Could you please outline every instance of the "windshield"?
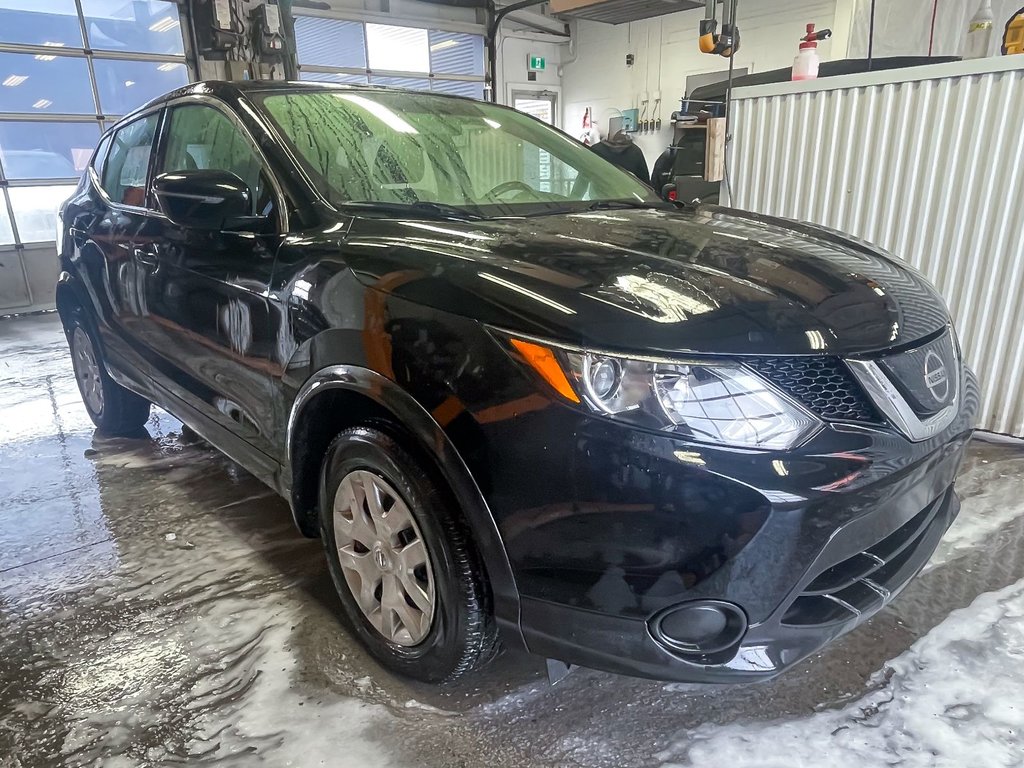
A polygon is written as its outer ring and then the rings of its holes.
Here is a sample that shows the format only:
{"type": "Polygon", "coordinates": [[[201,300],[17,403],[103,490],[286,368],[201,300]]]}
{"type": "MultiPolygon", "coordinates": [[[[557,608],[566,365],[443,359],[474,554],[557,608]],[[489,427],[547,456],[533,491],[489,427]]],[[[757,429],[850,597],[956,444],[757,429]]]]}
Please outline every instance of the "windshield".
{"type": "Polygon", "coordinates": [[[513,110],[481,102],[422,94],[367,90],[327,90],[265,95],[261,103],[298,156],[315,183],[332,204],[437,206],[483,216],[514,215],[583,209],[601,202],[659,205],[651,189],[550,126],[513,110]]]}

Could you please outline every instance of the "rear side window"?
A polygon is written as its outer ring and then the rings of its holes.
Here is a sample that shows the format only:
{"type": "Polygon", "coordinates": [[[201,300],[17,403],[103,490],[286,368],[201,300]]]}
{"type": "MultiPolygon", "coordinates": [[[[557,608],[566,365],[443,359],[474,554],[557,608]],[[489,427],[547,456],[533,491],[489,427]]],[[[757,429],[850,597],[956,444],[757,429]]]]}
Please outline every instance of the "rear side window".
{"type": "Polygon", "coordinates": [[[102,180],[103,176],[105,163],[111,140],[111,136],[109,135],[101,139],[101,140],[93,156],[92,162],[92,166],[98,178],[102,180]]]}
{"type": "Polygon", "coordinates": [[[251,193],[253,205],[251,213],[257,215],[269,215],[273,207],[273,199],[262,161],[248,138],[236,124],[219,110],[205,105],[190,105],[175,108],[171,111],[161,172],[189,170],[219,170],[234,173],[247,184],[251,193]]]}
{"type": "Polygon", "coordinates": [[[112,136],[102,170],[102,183],[104,189],[113,202],[145,208],[148,170],[158,121],[158,112],[132,122],[117,130],[112,136]]]}

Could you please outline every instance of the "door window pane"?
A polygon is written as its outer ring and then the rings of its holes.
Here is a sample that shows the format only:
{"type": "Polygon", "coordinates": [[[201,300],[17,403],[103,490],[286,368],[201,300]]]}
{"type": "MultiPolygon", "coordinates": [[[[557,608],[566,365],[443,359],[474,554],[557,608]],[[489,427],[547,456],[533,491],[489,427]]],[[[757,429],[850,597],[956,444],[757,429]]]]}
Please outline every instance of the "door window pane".
{"type": "Polygon", "coordinates": [[[429,34],[431,71],[435,73],[483,76],[484,72],[484,38],[478,35],[430,30],[429,34]]]}
{"type": "Polygon", "coordinates": [[[303,64],[358,69],[365,69],[367,64],[365,35],[363,23],[303,16],[296,16],[294,22],[298,60],[303,64]]]}
{"type": "Polygon", "coordinates": [[[515,109],[539,119],[549,124],[554,124],[554,104],[552,100],[548,98],[535,98],[515,97],[513,105],[515,109]]]}
{"type": "Polygon", "coordinates": [[[57,213],[60,206],[74,191],[77,185],[71,184],[31,187],[9,187],[9,192],[20,239],[22,243],[44,242],[54,240],[57,223],[57,213]]]}
{"type": "Polygon", "coordinates": [[[94,68],[102,113],[106,115],[122,115],[169,91],[187,84],[188,80],[185,64],[95,59],[94,68]]]}
{"type": "Polygon", "coordinates": [[[484,82],[437,80],[432,81],[432,90],[435,92],[463,96],[479,100],[483,100],[484,96],[484,82]]]}
{"type": "Polygon", "coordinates": [[[66,56],[56,56],[49,60],[40,60],[39,56],[28,54],[0,53],[0,112],[94,114],[96,110],[91,87],[86,59],[66,56]]]}
{"type": "Polygon", "coordinates": [[[90,46],[95,49],[166,54],[182,54],[184,50],[178,8],[175,3],[162,0],[82,0],[82,4],[90,46]]]}
{"type": "Polygon", "coordinates": [[[83,47],[81,31],[74,0],[0,0],[0,42],[40,45],[83,47]]]}
{"type": "Polygon", "coordinates": [[[304,81],[347,84],[355,84],[366,85],[368,81],[367,76],[362,75],[339,73],[308,72],[304,71],[300,73],[300,79],[304,81]]]}
{"type": "Polygon", "coordinates": [[[102,179],[104,188],[110,198],[116,202],[139,207],[145,206],[148,169],[157,122],[157,114],[152,114],[129,123],[114,134],[104,167],[102,179]]]}
{"type": "Polygon", "coordinates": [[[366,24],[367,49],[370,69],[416,72],[430,72],[430,56],[427,30],[409,27],[373,24],[366,24]]]}
{"type": "Polygon", "coordinates": [[[49,123],[0,121],[0,165],[6,178],[15,179],[45,179],[78,178],[85,169],[99,136],[99,130],[96,122],[69,123],[49,123]]]}
{"type": "Polygon", "coordinates": [[[218,110],[204,106],[184,106],[172,110],[162,172],[203,169],[213,169],[233,172],[249,186],[253,202],[252,214],[269,215],[272,208],[272,195],[264,173],[262,162],[247,138],[235,123],[218,110]]]}
{"type": "Polygon", "coordinates": [[[6,199],[4,195],[4,191],[0,189],[0,245],[9,245],[14,243],[13,232],[6,204],[6,199]]]}

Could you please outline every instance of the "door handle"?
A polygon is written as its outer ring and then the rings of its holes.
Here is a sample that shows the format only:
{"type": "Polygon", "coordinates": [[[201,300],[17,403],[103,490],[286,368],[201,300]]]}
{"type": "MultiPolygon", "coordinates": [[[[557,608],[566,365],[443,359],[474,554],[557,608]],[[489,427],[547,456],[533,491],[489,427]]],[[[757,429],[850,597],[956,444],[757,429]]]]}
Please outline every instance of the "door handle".
{"type": "Polygon", "coordinates": [[[155,251],[136,247],[133,252],[137,261],[141,264],[155,268],[159,268],[158,254],[155,251]]]}

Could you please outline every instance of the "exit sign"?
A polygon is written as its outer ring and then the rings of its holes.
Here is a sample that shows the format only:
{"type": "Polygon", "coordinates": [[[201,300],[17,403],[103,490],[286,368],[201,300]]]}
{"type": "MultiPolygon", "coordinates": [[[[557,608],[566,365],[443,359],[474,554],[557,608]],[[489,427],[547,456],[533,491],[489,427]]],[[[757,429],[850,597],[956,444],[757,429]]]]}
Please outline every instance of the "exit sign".
{"type": "Polygon", "coordinates": [[[535,72],[544,71],[546,68],[546,60],[544,57],[533,55],[529,55],[528,71],[535,72]]]}

